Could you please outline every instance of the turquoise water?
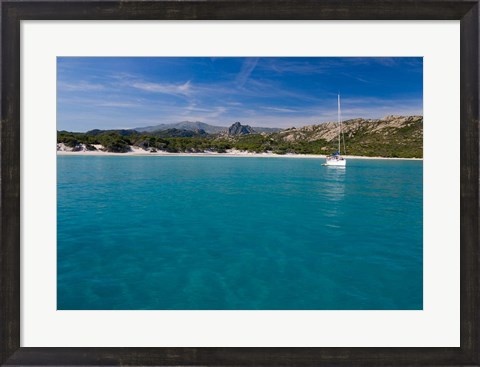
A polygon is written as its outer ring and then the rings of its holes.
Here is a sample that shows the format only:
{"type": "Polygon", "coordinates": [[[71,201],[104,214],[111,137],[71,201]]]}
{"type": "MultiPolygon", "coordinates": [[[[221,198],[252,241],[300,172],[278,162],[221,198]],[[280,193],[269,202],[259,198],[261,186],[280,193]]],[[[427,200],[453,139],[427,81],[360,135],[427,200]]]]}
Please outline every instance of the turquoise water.
{"type": "Polygon", "coordinates": [[[58,189],[57,308],[63,310],[140,309],[221,310],[317,310],[422,309],[422,161],[349,160],[347,168],[322,167],[323,160],[312,159],[219,157],[59,156],[58,161],[58,189]]]}

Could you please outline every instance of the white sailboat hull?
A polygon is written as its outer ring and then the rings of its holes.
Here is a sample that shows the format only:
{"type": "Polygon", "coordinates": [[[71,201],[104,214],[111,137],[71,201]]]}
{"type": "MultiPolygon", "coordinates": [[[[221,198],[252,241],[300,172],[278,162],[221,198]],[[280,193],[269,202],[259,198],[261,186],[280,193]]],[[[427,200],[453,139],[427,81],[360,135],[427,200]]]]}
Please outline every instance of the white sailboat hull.
{"type": "Polygon", "coordinates": [[[346,159],[329,159],[327,158],[325,165],[328,166],[341,166],[345,167],[346,165],[346,159]]]}

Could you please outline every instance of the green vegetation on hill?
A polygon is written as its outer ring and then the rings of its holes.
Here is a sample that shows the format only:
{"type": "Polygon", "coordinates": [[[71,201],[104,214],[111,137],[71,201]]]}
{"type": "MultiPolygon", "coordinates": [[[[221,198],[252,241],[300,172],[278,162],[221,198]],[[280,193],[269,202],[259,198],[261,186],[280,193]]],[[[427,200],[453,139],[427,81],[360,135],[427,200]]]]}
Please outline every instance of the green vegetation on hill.
{"type": "MultiPolygon", "coordinates": [[[[175,128],[161,131],[141,132],[134,130],[93,130],[86,133],[74,133],[60,130],[57,134],[57,142],[75,150],[83,149],[82,144],[89,150],[95,150],[94,144],[103,145],[104,151],[122,153],[131,151],[131,146],[137,146],[147,151],[188,152],[200,152],[209,151],[222,153],[229,149],[234,149],[252,152],[272,152],[278,154],[294,153],[299,154],[331,154],[337,149],[338,141],[338,125],[334,123],[327,123],[299,128],[292,128],[272,133],[250,133],[242,135],[214,134],[208,134],[202,130],[193,131],[175,128]]],[[[391,116],[381,120],[369,120],[357,119],[346,121],[343,125],[343,129],[346,149],[348,155],[369,156],[396,157],[410,158],[415,157],[419,158],[423,157],[423,118],[418,116],[402,117],[391,116]]]]}
{"type": "MultiPolygon", "coordinates": [[[[389,116],[380,120],[351,119],[342,124],[343,136],[341,143],[343,153],[343,139],[344,137],[347,155],[413,158],[423,158],[423,118],[419,116],[389,116]]],[[[328,154],[338,149],[338,126],[335,122],[316,125],[287,129],[271,136],[277,139],[294,144],[299,144],[305,150],[313,154],[328,154]]]]}
{"type": "Polygon", "coordinates": [[[216,139],[201,133],[199,133],[194,136],[177,136],[179,130],[174,131],[174,136],[165,137],[164,130],[155,137],[156,132],[148,133],[135,133],[127,136],[123,136],[117,133],[109,131],[102,134],[91,135],[89,132],[85,133],[75,133],[64,131],[57,132],[57,143],[64,143],[67,147],[74,148],[78,148],[82,144],[95,149],[94,145],[102,145],[105,150],[109,152],[113,152],[122,153],[130,151],[130,146],[137,146],[146,150],[164,150],[168,152],[202,152],[207,150],[219,152],[223,152],[233,147],[231,143],[222,139],[216,139]]]}

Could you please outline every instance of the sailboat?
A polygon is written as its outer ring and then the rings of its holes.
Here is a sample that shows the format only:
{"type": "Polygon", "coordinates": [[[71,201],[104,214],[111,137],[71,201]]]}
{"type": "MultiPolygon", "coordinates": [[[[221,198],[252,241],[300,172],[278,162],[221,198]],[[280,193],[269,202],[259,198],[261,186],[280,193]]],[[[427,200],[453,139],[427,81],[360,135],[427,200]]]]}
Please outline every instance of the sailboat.
{"type": "MultiPolygon", "coordinates": [[[[340,98],[340,94],[338,94],[337,114],[337,118],[339,130],[338,135],[338,150],[334,153],[333,154],[326,157],[326,162],[322,165],[327,166],[340,166],[345,167],[346,165],[346,160],[341,154],[341,140],[342,130],[341,111],[340,98]]],[[[345,141],[344,144],[344,153],[346,153],[345,150],[345,141]]]]}

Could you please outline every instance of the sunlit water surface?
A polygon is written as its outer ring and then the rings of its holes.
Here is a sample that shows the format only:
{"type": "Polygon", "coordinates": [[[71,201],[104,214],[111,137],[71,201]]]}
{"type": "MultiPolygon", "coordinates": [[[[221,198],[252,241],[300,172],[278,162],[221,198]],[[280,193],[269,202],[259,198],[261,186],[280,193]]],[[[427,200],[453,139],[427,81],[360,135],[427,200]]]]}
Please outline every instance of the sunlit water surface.
{"type": "Polygon", "coordinates": [[[98,310],[102,309],[281,310],[422,309],[422,161],[349,160],[347,168],[322,167],[319,159],[212,157],[58,156],[58,309],[98,310]]]}

